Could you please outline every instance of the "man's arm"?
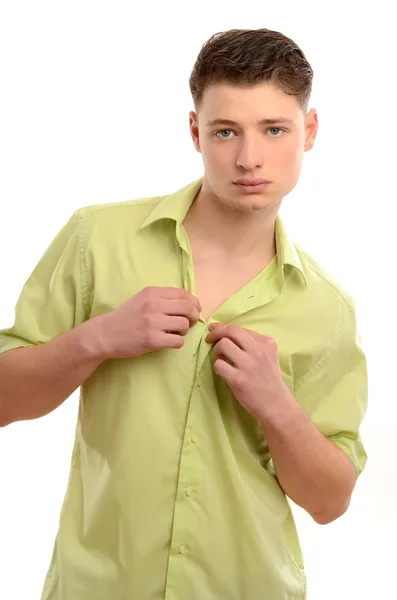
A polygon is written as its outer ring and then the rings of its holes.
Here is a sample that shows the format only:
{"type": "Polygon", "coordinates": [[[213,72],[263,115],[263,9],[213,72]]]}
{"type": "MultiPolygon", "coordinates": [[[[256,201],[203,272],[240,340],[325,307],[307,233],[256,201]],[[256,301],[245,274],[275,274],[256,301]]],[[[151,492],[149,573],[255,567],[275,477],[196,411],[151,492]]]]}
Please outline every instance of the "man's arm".
{"type": "Polygon", "coordinates": [[[73,391],[83,383],[102,362],[109,359],[133,358],[146,353],[162,349],[181,349],[184,343],[184,337],[198,321],[201,308],[199,301],[185,290],[176,288],[148,287],[129,299],[115,310],[89,320],[39,346],[14,349],[3,353],[0,357],[0,427],[18,420],[34,419],[49,413],[59,406],[73,391]]]}
{"type": "Polygon", "coordinates": [[[331,441],[324,437],[304,411],[286,386],[285,395],[276,400],[277,412],[271,416],[259,417],[268,442],[278,481],[285,492],[294,502],[306,510],[318,524],[326,524],[338,518],[347,510],[357,478],[356,471],[348,456],[331,441]]]}
{"type": "Polygon", "coordinates": [[[70,331],[38,346],[23,347],[7,351],[0,356],[0,426],[4,426],[19,420],[29,420],[43,416],[51,412],[61,404],[84,382],[101,363],[104,359],[96,350],[93,332],[95,325],[95,318],[76,327],[70,331]]]}
{"type": "Polygon", "coordinates": [[[367,402],[367,378],[366,361],[357,333],[354,313],[350,306],[344,305],[345,327],[338,327],[339,334],[335,342],[317,362],[314,368],[295,381],[293,394],[282,378],[279,364],[277,344],[274,339],[241,328],[233,324],[211,324],[207,342],[215,344],[214,371],[226,380],[238,401],[262,424],[272,457],[276,475],[282,488],[293,501],[307,510],[318,523],[328,523],[343,514],[347,508],[358,475],[366,464],[366,455],[359,433],[359,427],[366,410],[367,402]]]}

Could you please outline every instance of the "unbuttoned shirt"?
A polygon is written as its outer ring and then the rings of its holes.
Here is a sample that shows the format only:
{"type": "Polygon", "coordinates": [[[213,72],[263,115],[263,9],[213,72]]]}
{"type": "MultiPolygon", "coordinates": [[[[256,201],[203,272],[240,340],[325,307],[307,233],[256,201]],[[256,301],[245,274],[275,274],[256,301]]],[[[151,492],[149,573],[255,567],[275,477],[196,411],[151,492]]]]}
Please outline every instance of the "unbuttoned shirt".
{"type": "MultiPolygon", "coordinates": [[[[349,457],[359,475],[367,459],[358,430],[367,406],[367,379],[366,360],[357,328],[354,300],[305,252],[290,240],[279,214],[276,221],[276,256],[259,274],[220,305],[206,322],[202,317],[187,333],[182,349],[163,349],[135,358],[104,361],[81,386],[77,426],[68,485],[42,600],[279,600],[306,598],[306,585],[303,560],[290,505],[279,484],[263,428],[238,402],[226,382],[214,372],[214,346],[206,342],[210,322],[233,323],[276,340],[282,379],[320,431],[349,457]]],[[[79,208],[59,232],[24,285],[16,306],[15,325],[0,332],[0,351],[43,344],[94,317],[114,310],[149,285],[183,288],[196,295],[192,254],[183,221],[202,183],[202,177],[172,195],[79,208]]]]}

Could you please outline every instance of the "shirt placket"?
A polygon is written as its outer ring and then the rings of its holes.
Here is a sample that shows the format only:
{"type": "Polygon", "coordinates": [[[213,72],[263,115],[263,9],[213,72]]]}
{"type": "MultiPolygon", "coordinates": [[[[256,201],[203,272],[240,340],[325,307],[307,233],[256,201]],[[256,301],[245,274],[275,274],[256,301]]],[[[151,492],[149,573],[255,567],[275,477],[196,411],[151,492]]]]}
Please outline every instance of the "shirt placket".
{"type": "MultiPolygon", "coordinates": [[[[189,404],[181,450],[171,539],[169,553],[167,574],[165,590],[165,600],[183,600],[185,597],[182,585],[184,564],[194,552],[194,540],[197,535],[194,525],[195,502],[200,493],[200,445],[203,439],[200,435],[199,423],[193,423],[191,407],[202,384],[201,373],[202,367],[211,349],[211,345],[205,341],[209,331],[207,325],[201,318],[195,326],[197,332],[196,345],[193,355],[195,359],[194,370],[194,383],[188,400],[189,404]]],[[[191,293],[195,294],[193,263],[189,246],[184,230],[176,225],[176,237],[181,250],[182,279],[185,289],[191,293]]]]}
{"type": "Polygon", "coordinates": [[[200,447],[203,442],[203,437],[200,430],[199,421],[193,419],[193,404],[197,399],[202,383],[201,375],[202,367],[211,349],[211,345],[205,341],[208,331],[207,324],[199,323],[195,326],[201,328],[202,333],[198,343],[194,385],[189,400],[189,406],[181,451],[171,539],[169,554],[165,596],[165,600],[184,600],[185,596],[183,583],[184,579],[185,564],[195,552],[195,540],[198,534],[195,524],[195,513],[199,508],[196,503],[199,499],[200,493],[200,486],[202,481],[200,447]]]}

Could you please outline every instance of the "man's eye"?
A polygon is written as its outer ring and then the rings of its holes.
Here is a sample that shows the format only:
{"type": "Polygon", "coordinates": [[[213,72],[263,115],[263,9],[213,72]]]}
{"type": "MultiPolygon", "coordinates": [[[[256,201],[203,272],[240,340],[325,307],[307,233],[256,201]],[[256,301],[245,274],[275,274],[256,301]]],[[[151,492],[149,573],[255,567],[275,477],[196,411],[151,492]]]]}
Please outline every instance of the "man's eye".
{"type": "Polygon", "coordinates": [[[222,139],[227,139],[232,136],[229,135],[221,135],[224,134],[230,134],[234,132],[232,130],[224,129],[226,130],[221,130],[216,132],[216,136],[222,139]]]}
{"type": "MultiPolygon", "coordinates": [[[[267,131],[274,132],[283,133],[283,130],[280,128],[274,127],[272,128],[271,128],[267,131]]],[[[280,137],[280,135],[271,135],[271,137],[280,137]]]]}

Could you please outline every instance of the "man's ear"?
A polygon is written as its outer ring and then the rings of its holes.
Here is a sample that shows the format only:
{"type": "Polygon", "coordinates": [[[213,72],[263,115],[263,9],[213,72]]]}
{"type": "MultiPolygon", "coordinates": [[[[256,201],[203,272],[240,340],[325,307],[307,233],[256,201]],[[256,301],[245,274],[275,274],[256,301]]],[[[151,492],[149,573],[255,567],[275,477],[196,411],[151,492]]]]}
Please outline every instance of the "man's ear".
{"type": "Polygon", "coordinates": [[[305,142],[304,151],[308,151],[312,149],[317,135],[318,129],[318,115],[316,109],[311,109],[306,116],[305,121],[305,142]]]}
{"type": "Polygon", "coordinates": [[[193,111],[192,110],[189,114],[189,126],[192,139],[195,147],[198,152],[201,152],[199,136],[199,131],[197,114],[193,111]]]}

